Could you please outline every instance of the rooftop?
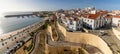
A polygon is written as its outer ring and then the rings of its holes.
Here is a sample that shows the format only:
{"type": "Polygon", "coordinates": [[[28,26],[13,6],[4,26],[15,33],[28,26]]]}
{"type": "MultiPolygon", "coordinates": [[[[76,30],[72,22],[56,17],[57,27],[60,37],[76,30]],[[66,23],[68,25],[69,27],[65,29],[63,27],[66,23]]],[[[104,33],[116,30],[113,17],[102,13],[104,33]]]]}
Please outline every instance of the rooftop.
{"type": "Polygon", "coordinates": [[[105,18],[112,18],[114,16],[110,15],[106,15],[108,16],[105,16],[105,18]]]}
{"type": "Polygon", "coordinates": [[[114,18],[120,18],[120,16],[114,16],[114,18]]]}
{"type": "Polygon", "coordinates": [[[102,14],[87,14],[82,17],[93,19],[96,19],[102,14]]]}

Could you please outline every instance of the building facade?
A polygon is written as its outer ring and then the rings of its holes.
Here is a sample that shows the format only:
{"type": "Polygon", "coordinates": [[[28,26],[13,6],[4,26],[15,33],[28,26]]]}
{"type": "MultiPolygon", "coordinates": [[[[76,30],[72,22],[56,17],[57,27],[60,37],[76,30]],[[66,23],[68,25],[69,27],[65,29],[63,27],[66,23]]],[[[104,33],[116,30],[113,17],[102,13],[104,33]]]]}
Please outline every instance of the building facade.
{"type": "Polygon", "coordinates": [[[112,26],[120,27],[120,16],[114,16],[112,20],[112,26]]]}
{"type": "Polygon", "coordinates": [[[89,14],[87,15],[83,17],[82,16],[83,26],[88,28],[90,29],[94,29],[92,30],[97,29],[98,29],[103,26],[105,25],[105,18],[100,14],[89,14]]]}

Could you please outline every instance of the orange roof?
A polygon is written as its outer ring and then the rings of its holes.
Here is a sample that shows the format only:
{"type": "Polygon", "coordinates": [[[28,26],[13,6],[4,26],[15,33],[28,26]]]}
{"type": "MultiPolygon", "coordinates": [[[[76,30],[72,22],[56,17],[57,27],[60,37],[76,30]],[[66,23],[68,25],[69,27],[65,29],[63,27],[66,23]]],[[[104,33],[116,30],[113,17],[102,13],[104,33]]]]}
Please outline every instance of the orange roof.
{"type": "Polygon", "coordinates": [[[120,16],[113,16],[116,18],[120,18],[120,16]]]}
{"type": "Polygon", "coordinates": [[[106,16],[104,17],[106,18],[112,18],[112,15],[108,15],[106,16]]]}
{"type": "Polygon", "coordinates": [[[79,19],[78,18],[74,18],[74,21],[78,21],[79,19]]]}
{"type": "Polygon", "coordinates": [[[88,14],[83,17],[87,18],[94,19],[98,18],[101,14],[88,14]]]}

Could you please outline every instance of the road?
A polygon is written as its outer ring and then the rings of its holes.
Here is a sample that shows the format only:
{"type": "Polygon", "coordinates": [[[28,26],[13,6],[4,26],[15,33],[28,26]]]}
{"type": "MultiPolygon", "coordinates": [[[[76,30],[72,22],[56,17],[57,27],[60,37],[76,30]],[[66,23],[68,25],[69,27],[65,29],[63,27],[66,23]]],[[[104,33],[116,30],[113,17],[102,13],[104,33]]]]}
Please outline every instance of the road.
{"type": "Polygon", "coordinates": [[[20,31],[16,34],[10,37],[9,38],[2,41],[0,41],[0,54],[4,54],[9,53],[12,49],[13,51],[17,49],[14,48],[18,47],[20,47],[16,45],[21,44],[20,40],[21,41],[22,41],[26,42],[29,38],[30,39],[31,36],[28,34],[35,30],[39,28],[42,24],[41,23],[37,23],[35,24],[34,24],[25,28],[21,31],[20,31]]]}
{"type": "Polygon", "coordinates": [[[41,32],[40,32],[36,35],[34,40],[35,40],[34,44],[34,48],[30,54],[35,54],[35,52],[37,49],[39,45],[40,37],[41,32]]]}

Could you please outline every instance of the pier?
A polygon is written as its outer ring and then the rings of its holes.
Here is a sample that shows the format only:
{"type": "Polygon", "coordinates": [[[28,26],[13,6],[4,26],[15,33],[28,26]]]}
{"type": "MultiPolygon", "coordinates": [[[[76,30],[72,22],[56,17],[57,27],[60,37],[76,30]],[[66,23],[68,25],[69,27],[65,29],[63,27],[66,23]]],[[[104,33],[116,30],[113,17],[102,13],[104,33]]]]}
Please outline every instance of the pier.
{"type": "Polygon", "coordinates": [[[36,16],[35,14],[20,14],[18,15],[7,15],[5,16],[6,18],[11,17],[23,18],[25,17],[36,16]]]}

